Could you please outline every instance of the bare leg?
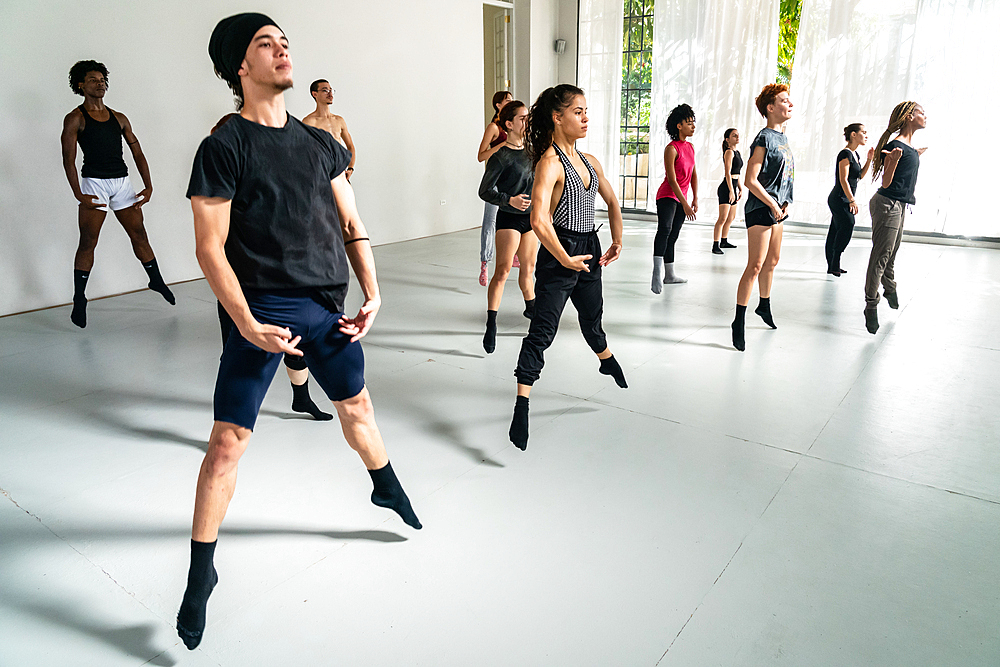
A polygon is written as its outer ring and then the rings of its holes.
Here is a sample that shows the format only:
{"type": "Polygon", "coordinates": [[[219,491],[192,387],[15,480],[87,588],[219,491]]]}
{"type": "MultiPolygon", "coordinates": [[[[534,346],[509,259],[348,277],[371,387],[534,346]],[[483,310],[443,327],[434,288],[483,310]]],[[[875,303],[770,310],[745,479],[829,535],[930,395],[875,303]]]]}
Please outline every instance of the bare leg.
{"type": "Polygon", "coordinates": [[[511,270],[514,255],[518,248],[518,244],[521,236],[516,230],[508,229],[501,229],[496,231],[495,237],[496,245],[496,260],[494,272],[488,288],[488,310],[497,311],[502,299],[505,282],[511,270]]]}
{"type": "Polygon", "coordinates": [[[149,243],[144,225],[141,208],[133,206],[113,212],[128,235],[136,258],[143,263],[148,263],[154,259],[154,253],[149,243]]]}
{"type": "Polygon", "coordinates": [[[106,209],[90,209],[79,206],[79,224],[80,238],[74,261],[75,270],[91,271],[94,263],[94,253],[98,242],[99,234],[106,216],[106,209]]]}
{"type": "Polygon", "coordinates": [[[769,298],[773,279],[774,270],[780,258],[781,247],[783,235],[783,224],[774,224],[767,247],[766,256],[759,272],[758,281],[759,293],[762,298],[769,298]]]}
{"type": "Polygon", "coordinates": [[[739,282],[737,297],[737,305],[746,306],[749,301],[754,282],[762,270],[768,250],[772,229],[780,226],[771,227],[767,226],[756,225],[748,228],[748,262],[739,282]]]}
{"type": "Polygon", "coordinates": [[[212,542],[217,539],[218,531],[234,492],[236,483],[238,462],[248,444],[251,433],[249,429],[225,422],[215,422],[210,437],[208,450],[201,466],[197,487],[192,534],[192,539],[199,542],[212,542]]]}
{"type": "Polygon", "coordinates": [[[296,386],[300,386],[304,384],[308,381],[308,369],[298,370],[294,370],[286,366],[286,370],[291,384],[296,386]]]}
{"type": "Polygon", "coordinates": [[[532,231],[521,235],[520,241],[517,252],[520,262],[518,281],[523,297],[525,301],[533,301],[535,297],[534,294],[534,271],[536,260],[538,243],[536,235],[532,231]]]}
{"type": "Polygon", "coordinates": [[[359,454],[370,474],[374,487],[371,497],[372,504],[394,510],[406,524],[416,529],[423,527],[414,512],[407,496],[396,477],[388,458],[382,439],[375,420],[373,405],[366,387],[355,397],[334,403],[340,420],[345,438],[350,446],[359,454]]]}
{"type": "MultiPolygon", "coordinates": [[[[735,219],[737,212],[737,206],[733,204],[730,208],[723,227],[721,237],[724,239],[728,240],[728,235],[731,226],[735,219]]],[[[721,247],[728,247],[726,244],[721,247]]]]}
{"type": "Polygon", "coordinates": [[[724,233],[729,231],[727,222],[730,210],[736,208],[728,204],[719,204],[719,215],[714,227],[713,236],[713,240],[716,244],[720,241],[721,237],[727,235],[724,233]],[[725,225],[725,232],[723,230],[725,225]]]}

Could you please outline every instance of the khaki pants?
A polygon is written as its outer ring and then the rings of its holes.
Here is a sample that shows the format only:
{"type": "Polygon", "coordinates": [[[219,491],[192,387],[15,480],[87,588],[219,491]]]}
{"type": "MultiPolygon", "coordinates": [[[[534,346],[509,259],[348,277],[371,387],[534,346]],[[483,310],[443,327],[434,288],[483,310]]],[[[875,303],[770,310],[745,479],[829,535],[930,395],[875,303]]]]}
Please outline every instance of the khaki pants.
{"type": "Polygon", "coordinates": [[[905,212],[905,204],[877,193],[870,199],[870,211],[872,219],[872,249],[866,276],[865,291],[866,309],[874,309],[879,301],[878,286],[882,284],[884,292],[891,293],[896,291],[896,284],[894,280],[894,261],[901,242],[905,212]]]}

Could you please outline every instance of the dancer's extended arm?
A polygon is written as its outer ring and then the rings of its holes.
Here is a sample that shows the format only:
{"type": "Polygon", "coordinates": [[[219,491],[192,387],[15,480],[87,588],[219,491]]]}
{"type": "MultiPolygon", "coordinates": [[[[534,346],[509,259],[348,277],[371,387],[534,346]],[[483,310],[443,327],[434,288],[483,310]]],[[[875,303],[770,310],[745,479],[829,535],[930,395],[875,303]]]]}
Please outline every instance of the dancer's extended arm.
{"type": "Polygon", "coordinates": [[[607,206],[610,229],[612,237],[612,243],[599,260],[600,266],[605,266],[619,258],[623,247],[622,241],[623,237],[623,221],[619,204],[613,188],[605,176],[602,167],[597,159],[590,155],[585,156],[594,168],[599,180],[599,193],[607,206]]]}
{"type": "Polygon", "coordinates": [[[356,317],[350,318],[343,316],[340,320],[340,331],[351,336],[352,342],[362,338],[371,327],[381,305],[380,295],[376,275],[375,262],[367,232],[358,212],[353,188],[348,181],[345,174],[341,174],[331,182],[338,210],[347,255],[364,295],[365,299],[356,317]]]}
{"type": "Polygon", "coordinates": [[[490,144],[499,137],[499,129],[496,123],[491,122],[487,126],[480,144],[477,158],[479,162],[483,162],[489,159],[495,153],[496,153],[503,144],[501,143],[491,148],[490,144]]]}
{"type": "Polygon", "coordinates": [[[734,153],[733,149],[727,149],[724,154],[724,180],[726,183],[729,190],[729,201],[730,205],[734,205],[736,202],[736,197],[732,183],[733,179],[731,175],[734,153]]]}
{"type": "Polygon", "coordinates": [[[191,202],[194,218],[196,249],[196,257],[213,292],[230,316],[244,338],[254,345],[269,352],[281,352],[301,356],[302,352],[295,347],[300,339],[299,335],[292,340],[289,329],[258,322],[251,313],[239,282],[225,254],[224,248],[229,229],[231,201],[220,197],[193,196],[191,202]]]}

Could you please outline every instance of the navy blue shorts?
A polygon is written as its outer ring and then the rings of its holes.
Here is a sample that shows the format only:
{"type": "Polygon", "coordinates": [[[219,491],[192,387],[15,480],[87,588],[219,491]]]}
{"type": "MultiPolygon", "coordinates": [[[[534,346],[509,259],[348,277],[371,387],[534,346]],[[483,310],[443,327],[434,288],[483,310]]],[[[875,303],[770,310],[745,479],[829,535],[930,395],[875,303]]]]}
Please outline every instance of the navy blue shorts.
{"type": "MultiPolygon", "coordinates": [[[[360,342],[350,342],[350,337],[340,332],[338,320],[344,314],[331,312],[315,300],[310,289],[262,291],[244,289],[245,295],[252,314],[259,322],[288,328],[293,336],[303,337],[298,345],[314,378],[332,401],[346,400],[359,394],[364,387],[364,357],[360,342]]],[[[216,421],[232,423],[252,430],[265,395],[283,355],[267,352],[246,341],[234,326],[223,350],[214,396],[214,417],[216,421]]]]}

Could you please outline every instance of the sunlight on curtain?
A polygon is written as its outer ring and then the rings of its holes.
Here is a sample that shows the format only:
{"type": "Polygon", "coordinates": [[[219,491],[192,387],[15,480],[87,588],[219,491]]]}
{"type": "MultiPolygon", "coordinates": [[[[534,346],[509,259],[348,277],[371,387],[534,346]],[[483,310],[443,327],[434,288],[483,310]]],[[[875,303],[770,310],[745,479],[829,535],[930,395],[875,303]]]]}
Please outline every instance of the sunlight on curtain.
{"type": "MultiPolygon", "coordinates": [[[[602,166],[606,177],[619,196],[619,138],[624,0],[580,0],[579,41],[579,61],[578,84],[587,96],[589,125],[587,138],[579,142],[579,149],[595,156],[602,166]]],[[[598,208],[607,209],[598,197],[598,208]]]]}
{"type": "MultiPolygon", "coordinates": [[[[680,103],[692,104],[697,115],[697,131],[691,142],[695,146],[699,179],[700,219],[713,221],[717,214],[716,188],[723,178],[722,137],[728,127],[737,127],[742,137],[739,149],[747,160],[746,146],[764,125],[752,102],[762,86],[775,80],[777,69],[777,47],[779,0],[740,3],[729,0],[656,0],[655,8],[650,160],[650,192],[654,192],[664,178],[663,151],[670,140],[665,128],[665,122],[670,110],[680,103]]],[[[650,196],[647,209],[655,212],[655,196],[650,196]]]]}
{"type": "MultiPolygon", "coordinates": [[[[792,98],[797,112],[788,126],[789,139],[796,157],[795,202],[792,217],[796,220],[827,224],[830,216],[825,200],[834,184],[835,155],[844,146],[842,128],[852,122],[865,123],[872,147],[886,126],[893,106],[909,98],[921,103],[928,115],[928,128],[915,135],[915,145],[930,147],[921,160],[915,207],[905,223],[908,230],[971,236],[999,236],[1000,231],[993,205],[984,201],[983,193],[995,191],[991,152],[976,148],[983,144],[981,123],[955,121],[1000,107],[1000,89],[983,77],[1000,58],[1000,43],[995,36],[1000,24],[1000,4],[994,0],[809,0],[803,7],[792,79],[792,98]]],[[[867,203],[876,188],[868,177],[858,185],[859,226],[870,226],[867,203]]]]}

